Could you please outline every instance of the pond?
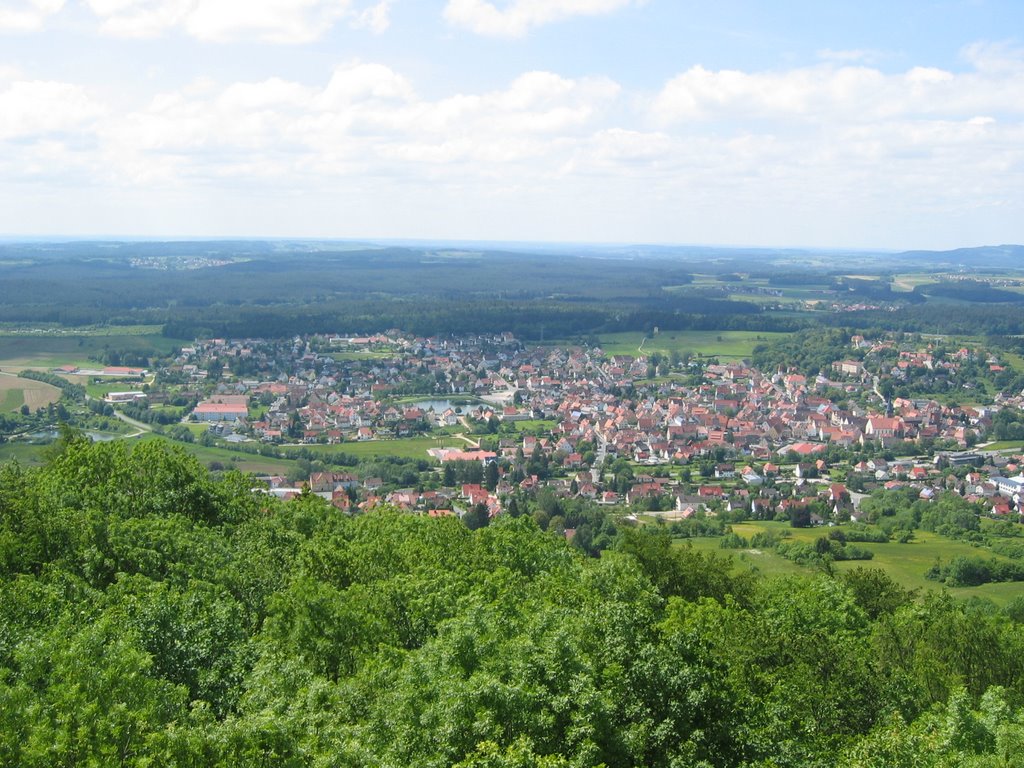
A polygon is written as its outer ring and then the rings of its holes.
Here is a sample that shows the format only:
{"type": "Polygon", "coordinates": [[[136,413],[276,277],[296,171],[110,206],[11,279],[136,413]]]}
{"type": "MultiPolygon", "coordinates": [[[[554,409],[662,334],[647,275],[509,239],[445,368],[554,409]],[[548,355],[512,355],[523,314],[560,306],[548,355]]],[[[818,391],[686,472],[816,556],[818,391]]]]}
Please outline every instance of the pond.
{"type": "Polygon", "coordinates": [[[432,410],[439,414],[444,412],[450,408],[461,414],[473,409],[476,405],[471,402],[454,401],[446,399],[429,399],[415,402],[411,405],[425,411],[432,410]]]}
{"type": "MultiPolygon", "coordinates": [[[[23,435],[26,439],[39,441],[54,440],[60,436],[58,430],[47,430],[23,435]]],[[[100,442],[111,441],[120,438],[122,435],[89,431],[83,433],[94,441],[100,442]]]]}

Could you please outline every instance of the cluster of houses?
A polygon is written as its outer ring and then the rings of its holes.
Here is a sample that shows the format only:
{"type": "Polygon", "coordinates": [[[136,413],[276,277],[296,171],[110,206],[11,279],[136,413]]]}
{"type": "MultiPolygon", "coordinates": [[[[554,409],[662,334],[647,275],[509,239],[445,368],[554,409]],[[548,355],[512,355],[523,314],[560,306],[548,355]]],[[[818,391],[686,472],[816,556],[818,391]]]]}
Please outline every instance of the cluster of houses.
{"type": "MultiPolygon", "coordinates": [[[[330,443],[400,438],[458,425],[544,419],[554,424],[545,435],[498,430],[494,450],[435,449],[432,456],[440,461],[499,462],[503,469],[502,487],[486,493],[464,489],[447,497],[401,495],[387,499],[396,505],[428,511],[450,507],[454,500],[500,512],[502,491],[514,490],[505,470],[540,457],[559,477],[545,482],[555,490],[613,504],[672,494],[674,511],[682,515],[712,506],[744,504],[757,516],[775,514],[794,504],[823,502],[831,514],[857,513],[846,487],[814,480],[829,473],[821,458],[829,447],[893,449],[932,443],[965,449],[987,433],[998,407],[1024,406],[1024,393],[1005,393],[990,407],[950,406],[931,399],[883,399],[864,361],[875,355],[895,360],[890,373],[917,367],[953,369],[976,354],[967,348],[938,360],[928,349],[908,349],[888,340],[850,339],[851,354],[812,379],[792,370],[760,371],[743,362],[690,363],[685,376],[651,379],[645,354],[606,356],[599,347],[524,346],[509,334],[423,339],[391,330],[374,336],[296,338],[288,342],[210,339],[183,349],[168,372],[209,392],[192,413],[196,420],[233,422],[252,439],[269,442],[330,443]],[[656,478],[640,481],[625,495],[604,486],[601,467],[606,457],[621,457],[641,466],[686,464],[713,455],[735,457],[738,462],[715,468],[716,479],[729,480],[727,493],[710,484],[689,495],[678,485],[656,478]],[[399,396],[413,393],[436,398],[467,396],[475,398],[473,406],[433,408],[398,403],[399,396]],[[771,487],[778,459],[795,466],[796,498],[779,498],[771,487]],[[847,395],[844,408],[823,394],[837,389],[847,395]],[[215,385],[207,377],[218,368],[221,376],[215,385]]],[[[873,484],[917,483],[926,498],[942,479],[935,466],[873,459],[853,470],[873,484]]],[[[994,466],[983,482],[960,490],[991,501],[998,513],[1020,511],[1021,488],[1009,469],[994,466]]],[[[311,487],[340,506],[353,502],[348,479],[328,488],[310,478],[311,487]]],[[[527,473],[515,486],[530,492],[541,482],[527,473]]],[[[364,501],[375,497],[373,489],[359,486],[364,501]]]]}

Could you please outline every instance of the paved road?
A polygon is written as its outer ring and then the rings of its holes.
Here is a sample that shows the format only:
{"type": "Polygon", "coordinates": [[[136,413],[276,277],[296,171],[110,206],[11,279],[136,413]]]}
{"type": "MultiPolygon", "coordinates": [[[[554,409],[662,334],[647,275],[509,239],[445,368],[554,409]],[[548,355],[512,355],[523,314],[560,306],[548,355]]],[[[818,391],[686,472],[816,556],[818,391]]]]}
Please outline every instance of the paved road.
{"type": "Polygon", "coordinates": [[[123,435],[121,439],[128,439],[138,437],[141,435],[152,431],[152,427],[145,423],[131,418],[120,412],[115,409],[114,415],[127,424],[135,428],[137,431],[130,434],[123,435]]]}
{"type": "MultiPolygon", "coordinates": [[[[464,441],[474,448],[479,449],[479,442],[475,442],[463,433],[456,433],[453,437],[464,441]]],[[[460,423],[468,430],[472,431],[472,426],[465,415],[461,415],[459,418],[460,423]]]]}
{"type": "Polygon", "coordinates": [[[595,484],[601,483],[601,472],[607,453],[607,441],[600,433],[595,431],[598,438],[598,447],[595,455],[595,459],[591,471],[592,479],[595,484]]]}

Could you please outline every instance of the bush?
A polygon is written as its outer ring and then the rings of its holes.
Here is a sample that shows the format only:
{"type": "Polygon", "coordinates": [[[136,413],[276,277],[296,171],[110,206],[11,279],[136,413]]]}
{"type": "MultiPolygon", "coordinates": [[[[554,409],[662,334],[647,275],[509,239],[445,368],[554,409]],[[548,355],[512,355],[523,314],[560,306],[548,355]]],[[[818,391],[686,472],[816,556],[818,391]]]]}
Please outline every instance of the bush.
{"type": "Polygon", "coordinates": [[[774,549],[781,539],[771,531],[760,531],[754,534],[750,541],[750,546],[757,549],[774,549]]]}
{"type": "Polygon", "coordinates": [[[926,578],[943,582],[951,587],[975,586],[992,582],[1011,582],[1024,581],[1024,565],[975,556],[956,556],[946,566],[937,561],[925,574],[926,578]]]}
{"type": "Polygon", "coordinates": [[[890,535],[884,530],[861,523],[854,523],[841,529],[835,529],[835,532],[841,533],[843,541],[850,542],[865,542],[886,543],[890,541],[890,535]]]}
{"type": "Polygon", "coordinates": [[[720,548],[725,549],[745,549],[749,547],[749,543],[747,539],[738,535],[734,532],[730,532],[723,537],[719,544],[720,548]]]}

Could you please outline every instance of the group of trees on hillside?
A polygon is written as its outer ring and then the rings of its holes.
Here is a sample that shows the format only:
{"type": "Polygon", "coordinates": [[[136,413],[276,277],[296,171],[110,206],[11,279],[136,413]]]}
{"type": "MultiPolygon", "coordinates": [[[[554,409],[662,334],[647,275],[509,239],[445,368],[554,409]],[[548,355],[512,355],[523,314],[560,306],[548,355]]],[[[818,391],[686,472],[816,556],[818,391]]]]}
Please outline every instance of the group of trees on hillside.
{"type": "Polygon", "coordinates": [[[350,518],[310,494],[287,503],[251,491],[251,479],[229,472],[215,479],[186,454],[157,442],[95,444],[66,433],[44,468],[0,467],[0,765],[321,766],[862,766],[1020,766],[1024,724],[1024,604],[1004,611],[906,591],[877,570],[767,579],[733,572],[730,558],[678,546],[663,528],[626,528],[600,557],[589,557],[526,516],[504,516],[473,532],[457,518],[432,519],[383,510],[350,518]]]}

